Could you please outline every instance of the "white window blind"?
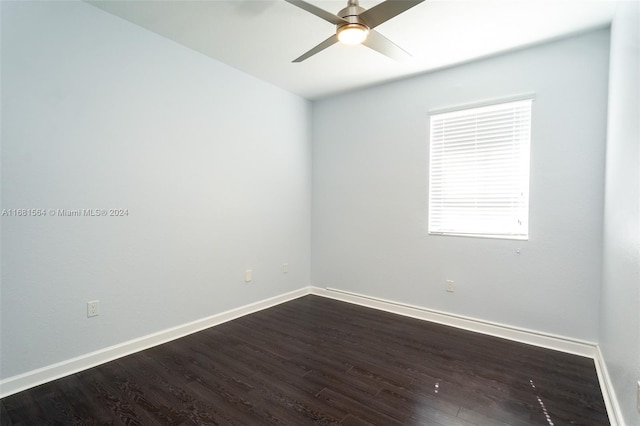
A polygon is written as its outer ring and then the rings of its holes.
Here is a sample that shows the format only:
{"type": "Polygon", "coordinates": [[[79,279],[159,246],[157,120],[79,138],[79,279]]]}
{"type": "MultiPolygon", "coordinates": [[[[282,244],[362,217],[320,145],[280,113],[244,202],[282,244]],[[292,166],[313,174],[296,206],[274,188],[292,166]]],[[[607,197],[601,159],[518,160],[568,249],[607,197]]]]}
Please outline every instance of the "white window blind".
{"type": "Polygon", "coordinates": [[[429,234],[445,234],[522,239],[528,239],[529,165],[531,114],[532,99],[517,101],[430,115],[429,227],[429,234]]]}

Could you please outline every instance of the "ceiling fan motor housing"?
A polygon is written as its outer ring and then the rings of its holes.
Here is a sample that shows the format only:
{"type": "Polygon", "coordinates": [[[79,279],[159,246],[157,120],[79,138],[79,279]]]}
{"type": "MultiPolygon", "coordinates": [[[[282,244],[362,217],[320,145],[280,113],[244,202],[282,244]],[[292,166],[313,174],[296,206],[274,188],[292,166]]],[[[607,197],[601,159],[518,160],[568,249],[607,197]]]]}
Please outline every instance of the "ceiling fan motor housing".
{"type": "MultiPolygon", "coordinates": [[[[358,16],[366,10],[359,5],[357,0],[349,0],[347,7],[339,11],[337,15],[348,22],[337,24],[336,27],[336,33],[342,41],[341,34],[345,31],[352,31],[357,32],[363,35],[362,39],[366,38],[369,31],[369,26],[358,16]]],[[[358,44],[363,40],[357,40],[346,44],[358,44]]]]}
{"type": "Polygon", "coordinates": [[[369,29],[368,25],[358,16],[366,10],[359,5],[357,0],[349,0],[348,6],[339,11],[337,15],[347,21],[347,23],[339,24],[336,26],[339,28],[346,25],[353,24],[358,24],[363,26],[369,29]]]}

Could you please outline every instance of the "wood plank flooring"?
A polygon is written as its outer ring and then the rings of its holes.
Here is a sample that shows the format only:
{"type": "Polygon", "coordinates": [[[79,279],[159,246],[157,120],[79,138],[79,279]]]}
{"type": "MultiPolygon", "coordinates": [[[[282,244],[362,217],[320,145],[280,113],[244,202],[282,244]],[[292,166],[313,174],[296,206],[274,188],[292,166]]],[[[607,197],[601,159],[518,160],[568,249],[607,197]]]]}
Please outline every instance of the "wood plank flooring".
{"type": "Polygon", "coordinates": [[[443,326],[315,296],[306,296],[277,306],[5,398],[1,402],[1,425],[272,425],[425,425],[446,426],[609,425],[593,360],[443,326]]]}

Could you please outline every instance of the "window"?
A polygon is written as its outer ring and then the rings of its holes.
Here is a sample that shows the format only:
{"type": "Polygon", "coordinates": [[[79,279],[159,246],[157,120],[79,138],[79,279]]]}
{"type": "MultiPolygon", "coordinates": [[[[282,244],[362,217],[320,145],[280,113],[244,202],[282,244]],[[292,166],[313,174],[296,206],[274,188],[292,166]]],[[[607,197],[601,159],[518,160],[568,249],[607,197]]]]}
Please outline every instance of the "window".
{"type": "Polygon", "coordinates": [[[530,130],[532,98],[513,102],[509,102],[430,115],[429,223],[428,228],[430,234],[439,234],[518,239],[528,239],[529,170],[530,130]]]}

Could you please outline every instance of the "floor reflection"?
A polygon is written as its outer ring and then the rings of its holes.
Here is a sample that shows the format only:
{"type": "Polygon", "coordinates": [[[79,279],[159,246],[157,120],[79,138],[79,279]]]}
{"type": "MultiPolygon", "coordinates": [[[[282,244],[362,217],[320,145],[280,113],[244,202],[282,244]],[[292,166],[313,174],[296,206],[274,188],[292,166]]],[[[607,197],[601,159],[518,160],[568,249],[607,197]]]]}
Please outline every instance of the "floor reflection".
{"type": "MultiPolygon", "coordinates": [[[[540,397],[539,395],[536,395],[537,400],[549,425],[550,426],[554,426],[554,424],[548,412],[544,403],[540,397]]],[[[536,390],[536,387],[533,381],[534,380],[529,380],[530,384],[533,389],[536,390]]]]}

